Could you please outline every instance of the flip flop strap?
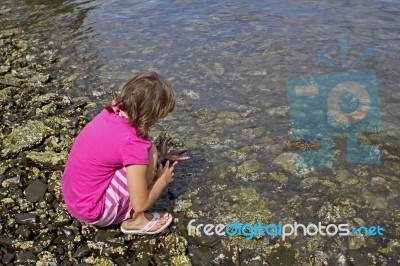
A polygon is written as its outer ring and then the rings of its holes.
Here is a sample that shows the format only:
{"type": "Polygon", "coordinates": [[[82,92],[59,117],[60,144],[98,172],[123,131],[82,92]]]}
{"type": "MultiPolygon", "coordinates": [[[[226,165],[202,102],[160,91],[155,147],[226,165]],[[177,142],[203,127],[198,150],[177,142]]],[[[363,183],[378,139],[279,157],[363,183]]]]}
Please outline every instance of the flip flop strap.
{"type": "Polygon", "coordinates": [[[154,215],[153,216],[152,220],[150,221],[149,222],[146,226],[141,229],[142,232],[148,232],[158,221],[160,217],[160,214],[155,212],[150,214],[154,215]]]}

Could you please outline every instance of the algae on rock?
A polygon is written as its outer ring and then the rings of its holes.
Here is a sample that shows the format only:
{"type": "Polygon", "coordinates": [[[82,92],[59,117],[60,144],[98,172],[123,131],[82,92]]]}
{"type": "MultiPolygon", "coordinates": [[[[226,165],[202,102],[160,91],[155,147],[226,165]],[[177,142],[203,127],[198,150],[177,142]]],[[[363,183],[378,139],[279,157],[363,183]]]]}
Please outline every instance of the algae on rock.
{"type": "Polygon", "coordinates": [[[3,147],[4,147],[2,156],[7,156],[13,153],[15,154],[21,151],[34,146],[41,143],[50,133],[51,129],[44,124],[43,122],[35,120],[31,120],[18,127],[14,128],[10,134],[6,136],[3,142],[3,147]]]}

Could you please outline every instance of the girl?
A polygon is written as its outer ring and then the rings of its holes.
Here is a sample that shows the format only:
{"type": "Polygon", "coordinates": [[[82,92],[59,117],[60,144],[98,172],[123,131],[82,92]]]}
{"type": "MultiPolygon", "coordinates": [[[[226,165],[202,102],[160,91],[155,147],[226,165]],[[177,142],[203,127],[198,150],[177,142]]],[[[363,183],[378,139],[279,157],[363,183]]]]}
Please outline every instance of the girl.
{"type": "Polygon", "coordinates": [[[147,209],[151,207],[158,198],[163,190],[172,180],[176,163],[171,164],[167,162],[165,166],[157,166],[157,151],[149,139],[149,129],[160,119],[171,113],[175,105],[175,94],[171,87],[166,80],[155,72],[146,72],[137,75],[126,83],[120,93],[113,102],[84,127],[75,140],[68,158],[61,182],[63,196],[68,210],[72,216],[86,223],[101,226],[121,223],[121,231],[125,233],[138,234],[156,234],[167,228],[172,221],[172,216],[168,213],[144,213],[147,209]]]}

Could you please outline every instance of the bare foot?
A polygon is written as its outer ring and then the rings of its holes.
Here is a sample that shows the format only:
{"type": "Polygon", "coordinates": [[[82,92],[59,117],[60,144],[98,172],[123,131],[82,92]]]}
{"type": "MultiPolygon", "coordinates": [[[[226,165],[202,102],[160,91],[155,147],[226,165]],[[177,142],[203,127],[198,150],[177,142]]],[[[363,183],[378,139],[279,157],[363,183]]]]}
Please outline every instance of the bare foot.
{"type": "MultiPolygon", "coordinates": [[[[151,213],[140,213],[132,216],[136,216],[136,217],[128,219],[124,221],[123,221],[121,225],[123,229],[128,230],[139,230],[143,228],[152,220],[153,216],[151,213]]],[[[162,212],[161,214],[160,212],[160,217],[156,224],[148,230],[149,233],[154,232],[161,228],[168,220],[169,216],[169,212],[162,212]]]]}

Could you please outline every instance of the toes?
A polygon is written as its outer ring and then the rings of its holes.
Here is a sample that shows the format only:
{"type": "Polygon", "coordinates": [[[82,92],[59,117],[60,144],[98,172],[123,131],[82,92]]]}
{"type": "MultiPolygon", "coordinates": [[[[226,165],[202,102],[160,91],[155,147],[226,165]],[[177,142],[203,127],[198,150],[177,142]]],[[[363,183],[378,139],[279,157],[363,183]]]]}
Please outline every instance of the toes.
{"type": "Polygon", "coordinates": [[[151,230],[151,231],[155,231],[162,227],[165,223],[167,223],[169,217],[169,213],[167,212],[163,212],[165,213],[160,213],[160,218],[157,222],[153,227],[151,230]]]}

